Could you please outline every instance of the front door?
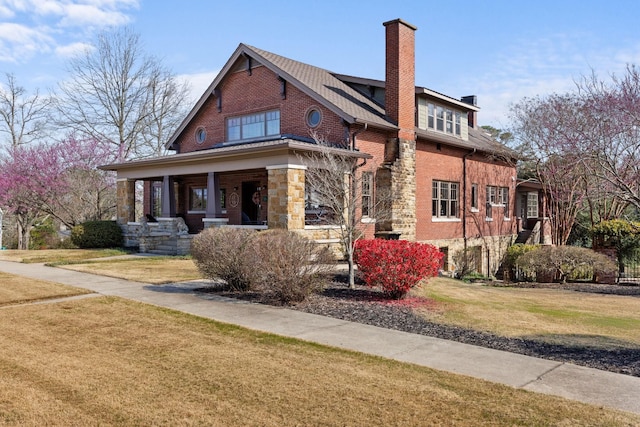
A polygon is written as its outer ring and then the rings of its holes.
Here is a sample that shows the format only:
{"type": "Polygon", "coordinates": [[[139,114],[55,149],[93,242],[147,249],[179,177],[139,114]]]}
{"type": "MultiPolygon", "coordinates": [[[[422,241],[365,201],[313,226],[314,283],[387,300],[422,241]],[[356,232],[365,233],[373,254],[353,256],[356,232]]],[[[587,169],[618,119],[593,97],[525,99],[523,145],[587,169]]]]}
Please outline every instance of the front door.
{"type": "Polygon", "coordinates": [[[261,203],[260,192],[258,190],[260,183],[256,181],[248,181],[242,183],[242,224],[259,224],[261,203]]]}

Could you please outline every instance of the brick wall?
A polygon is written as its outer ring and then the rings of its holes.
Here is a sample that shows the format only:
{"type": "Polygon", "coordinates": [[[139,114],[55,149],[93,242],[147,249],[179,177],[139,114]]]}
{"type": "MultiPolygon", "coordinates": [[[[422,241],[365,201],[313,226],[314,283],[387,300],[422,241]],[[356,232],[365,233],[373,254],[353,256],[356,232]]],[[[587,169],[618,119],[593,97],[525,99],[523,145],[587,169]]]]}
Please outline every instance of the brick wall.
{"type": "MultiPolygon", "coordinates": [[[[426,240],[456,238],[463,238],[462,214],[463,194],[463,158],[469,151],[419,140],[416,160],[417,240],[426,240]],[[432,180],[459,182],[459,221],[433,221],[432,216],[432,180]]],[[[467,198],[467,237],[478,237],[494,235],[506,236],[516,233],[515,206],[515,182],[512,178],[515,174],[515,169],[509,165],[492,159],[481,153],[477,153],[467,159],[467,183],[466,188],[467,198]],[[506,220],[502,208],[493,207],[493,221],[486,221],[486,188],[489,185],[509,188],[510,217],[506,220]],[[471,212],[471,183],[478,184],[478,212],[471,212]]]]}
{"type": "Polygon", "coordinates": [[[322,112],[322,121],[317,128],[320,137],[332,142],[341,143],[345,141],[345,128],[339,117],[290,84],[287,84],[286,99],[282,99],[280,93],[280,82],[275,74],[262,65],[252,69],[251,75],[244,71],[232,73],[220,84],[220,92],[222,99],[222,110],[218,112],[216,99],[212,97],[203,105],[199,113],[186,128],[178,140],[180,144],[180,153],[210,148],[226,140],[226,118],[270,110],[280,110],[281,134],[290,134],[311,137],[312,131],[306,123],[306,114],[312,107],[322,112]],[[206,130],[206,140],[201,144],[196,144],[196,130],[202,127],[206,130]]]}

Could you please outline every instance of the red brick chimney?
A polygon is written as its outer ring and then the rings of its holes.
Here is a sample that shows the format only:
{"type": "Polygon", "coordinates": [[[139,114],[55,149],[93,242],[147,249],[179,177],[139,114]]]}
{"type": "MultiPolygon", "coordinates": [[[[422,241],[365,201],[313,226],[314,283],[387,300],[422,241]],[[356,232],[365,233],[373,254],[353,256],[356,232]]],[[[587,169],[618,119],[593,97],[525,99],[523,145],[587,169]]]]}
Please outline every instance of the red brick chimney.
{"type": "Polygon", "coordinates": [[[398,138],[410,140],[415,140],[415,35],[416,27],[400,19],[397,19],[383,23],[386,29],[386,50],[385,107],[387,117],[399,126],[398,138]]]}

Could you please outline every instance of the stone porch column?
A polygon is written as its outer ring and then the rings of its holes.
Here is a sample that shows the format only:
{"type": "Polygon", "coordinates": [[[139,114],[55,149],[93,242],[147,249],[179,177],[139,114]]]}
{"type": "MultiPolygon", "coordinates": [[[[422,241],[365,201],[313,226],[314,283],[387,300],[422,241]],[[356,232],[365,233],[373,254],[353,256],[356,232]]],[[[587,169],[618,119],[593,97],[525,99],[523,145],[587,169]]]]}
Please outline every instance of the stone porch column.
{"type": "Polygon", "coordinates": [[[126,179],[117,179],[116,189],[117,187],[117,223],[121,225],[125,225],[129,222],[135,222],[135,181],[126,179]]]}
{"type": "Polygon", "coordinates": [[[174,182],[173,177],[169,176],[164,176],[161,196],[162,202],[161,216],[164,218],[175,217],[176,210],[175,201],[175,197],[174,182]]]}
{"type": "Polygon", "coordinates": [[[290,230],[304,229],[305,221],[305,174],[306,166],[300,165],[291,165],[276,165],[267,167],[268,175],[268,228],[282,228],[290,230]]]}

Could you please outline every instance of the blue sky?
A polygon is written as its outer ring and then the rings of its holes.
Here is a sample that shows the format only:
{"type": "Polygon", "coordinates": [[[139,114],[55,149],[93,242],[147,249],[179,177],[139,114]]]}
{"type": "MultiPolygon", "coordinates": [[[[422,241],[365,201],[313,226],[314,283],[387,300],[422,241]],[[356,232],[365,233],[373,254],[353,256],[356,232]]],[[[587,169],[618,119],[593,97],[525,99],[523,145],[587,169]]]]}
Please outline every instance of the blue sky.
{"type": "Polygon", "coordinates": [[[549,0],[459,0],[454,2],[425,0],[368,1],[332,0],[309,2],[244,0],[240,2],[213,0],[0,0],[0,73],[13,72],[21,86],[46,92],[67,76],[65,66],[69,56],[91,42],[97,32],[109,26],[129,25],[141,35],[146,51],[161,58],[174,73],[191,82],[194,100],[200,95],[240,42],[340,73],[379,79],[384,79],[384,21],[401,18],[416,26],[416,84],[456,98],[475,93],[481,108],[479,123],[507,127],[509,105],[525,97],[572,90],[576,80],[594,70],[604,79],[611,73],[622,73],[627,63],[640,64],[640,32],[638,28],[640,1],[549,0]]]}

